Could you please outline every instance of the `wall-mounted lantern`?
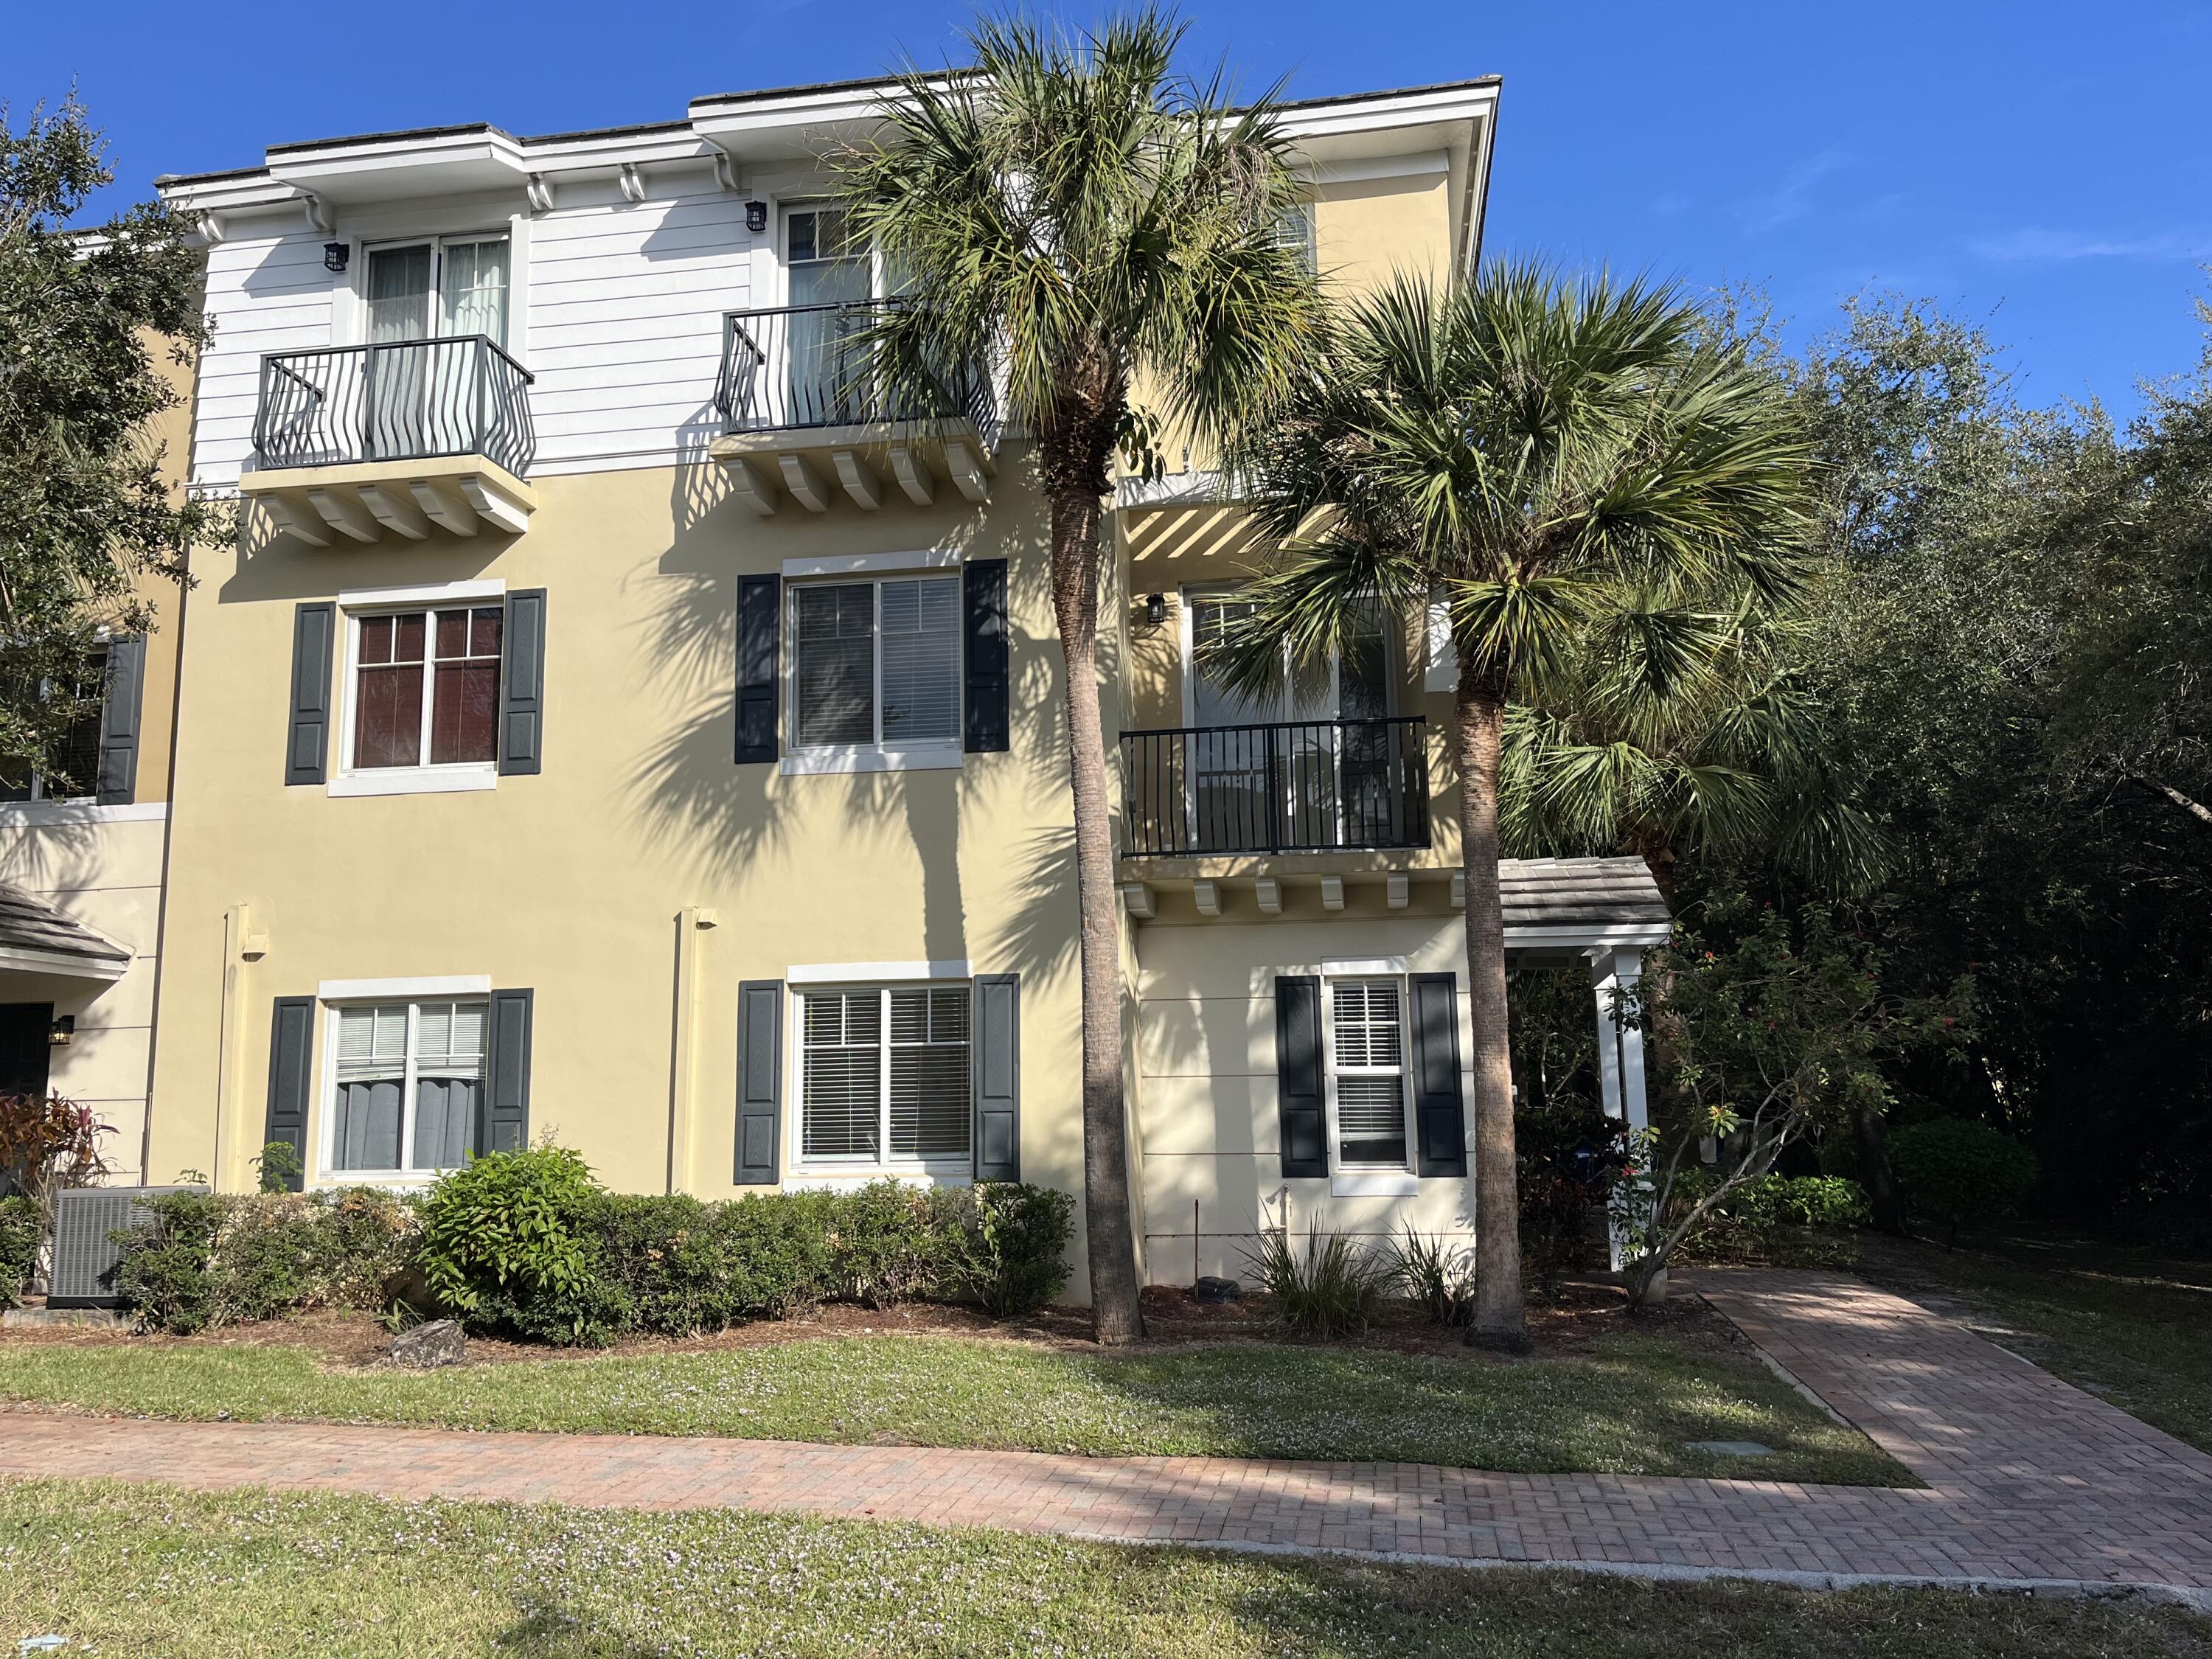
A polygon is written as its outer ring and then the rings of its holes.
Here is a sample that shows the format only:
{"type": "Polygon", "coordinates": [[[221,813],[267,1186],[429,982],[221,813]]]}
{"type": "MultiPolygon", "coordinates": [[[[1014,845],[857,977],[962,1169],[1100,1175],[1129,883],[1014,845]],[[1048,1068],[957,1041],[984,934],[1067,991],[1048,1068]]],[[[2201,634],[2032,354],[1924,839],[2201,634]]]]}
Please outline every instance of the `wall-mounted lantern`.
{"type": "Polygon", "coordinates": [[[744,208],[746,229],[751,234],[759,234],[766,230],[768,220],[768,205],[764,201],[752,200],[746,203],[744,208]]]}
{"type": "Polygon", "coordinates": [[[1165,599],[1163,592],[1152,592],[1146,597],[1146,619],[1148,624],[1156,627],[1163,624],[1165,619],[1165,599]]]}
{"type": "Polygon", "coordinates": [[[347,270],[349,258],[349,243],[333,241],[323,245],[323,263],[326,270],[334,273],[343,273],[347,270]]]}
{"type": "Polygon", "coordinates": [[[63,1015],[53,1019],[50,1026],[49,1036],[50,1047],[68,1047],[73,1043],[76,1018],[72,1015],[63,1015]]]}

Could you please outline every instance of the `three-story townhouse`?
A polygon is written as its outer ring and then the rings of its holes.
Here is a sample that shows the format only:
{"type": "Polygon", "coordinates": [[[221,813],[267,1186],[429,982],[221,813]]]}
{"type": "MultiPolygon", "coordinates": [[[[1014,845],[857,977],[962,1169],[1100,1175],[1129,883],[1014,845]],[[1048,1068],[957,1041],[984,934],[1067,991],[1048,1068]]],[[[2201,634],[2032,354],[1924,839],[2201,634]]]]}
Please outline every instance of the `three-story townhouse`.
{"type": "MultiPolygon", "coordinates": [[[[258,168],[163,180],[165,196],[204,214],[215,338],[198,386],[192,478],[248,504],[240,547],[205,556],[186,607],[149,1170],[195,1167],[237,1188],[268,1140],[296,1145],[311,1184],[422,1182],[476,1152],[556,1137],[618,1188],[726,1197],[765,1187],[865,1180],[1082,1182],[1076,914],[1060,660],[1030,444],[1001,419],[990,364],[956,376],[937,407],[891,406],[850,343],[897,285],[839,214],[823,156],[872,125],[884,82],[702,98],[678,123],[530,139],[479,125],[276,147],[258,168]]],[[[1236,1270],[1269,1216],[1370,1232],[1469,1231],[1465,1016],[1437,658],[1420,618],[1384,617],[1324,695],[1233,702],[1194,659],[1257,553],[1221,478],[1187,466],[1117,497],[1106,707],[1121,790],[1133,1170],[1148,1278],[1236,1270]]],[[[1294,105],[1285,113],[1313,190],[1303,234],[1327,281],[1347,291],[1398,270],[1469,270],[1479,251],[1498,90],[1493,80],[1294,105]]],[[[1511,872],[1510,942],[1521,958],[1615,981],[1666,922],[1640,866],[1584,860],[1511,872]]],[[[1610,1099],[1641,1114],[1635,1035],[1607,1028],[1610,1099]]]]}

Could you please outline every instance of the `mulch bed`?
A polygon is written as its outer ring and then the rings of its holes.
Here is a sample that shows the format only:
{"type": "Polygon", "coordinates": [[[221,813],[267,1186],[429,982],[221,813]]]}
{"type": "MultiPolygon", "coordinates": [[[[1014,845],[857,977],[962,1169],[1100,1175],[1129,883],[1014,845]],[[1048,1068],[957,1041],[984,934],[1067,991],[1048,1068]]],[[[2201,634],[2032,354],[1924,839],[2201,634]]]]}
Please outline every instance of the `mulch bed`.
{"type": "MultiPolygon", "coordinates": [[[[1018,1341],[1061,1352],[1097,1352],[1087,1310],[1052,1307],[1024,1318],[998,1321],[972,1308],[917,1303],[882,1309],[830,1304],[781,1321],[761,1321],[689,1339],[636,1338],[605,1349],[571,1349],[471,1337],[468,1357],[472,1363],[582,1359],[611,1353],[631,1355],[723,1352],[823,1338],[919,1335],[1018,1341]]],[[[1694,1297],[1681,1296],[1628,1318],[1618,1285],[1595,1279],[1568,1281],[1555,1302],[1531,1302],[1528,1314],[1537,1358],[1571,1358],[1602,1336],[1627,1331],[1663,1336],[1695,1348],[1741,1354],[1749,1346],[1734,1327],[1694,1297]]],[[[144,1335],[96,1328],[12,1328],[0,1334],[0,1344],[287,1346],[310,1349],[325,1364],[354,1368],[380,1362],[391,1343],[390,1333],[367,1313],[332,1310],[188,1337],[144,1335]]],[[[1188,1289],[1155,1286],[1142,1292],[1147,1333],[1145,1349],[1227,1342],[1307,1343],[1275,1325],[1266,1296],[1251,1294],[1232,1304],[1200,1304],[1188,1289]]],[[[1410,1304],[1392,1304],[1366,1333],[1334,1340],[1334,1345],[1500,1364],[1516,1362],[1467,1347],[1457,1331],[1433,1327],[1410,1304]]]]}

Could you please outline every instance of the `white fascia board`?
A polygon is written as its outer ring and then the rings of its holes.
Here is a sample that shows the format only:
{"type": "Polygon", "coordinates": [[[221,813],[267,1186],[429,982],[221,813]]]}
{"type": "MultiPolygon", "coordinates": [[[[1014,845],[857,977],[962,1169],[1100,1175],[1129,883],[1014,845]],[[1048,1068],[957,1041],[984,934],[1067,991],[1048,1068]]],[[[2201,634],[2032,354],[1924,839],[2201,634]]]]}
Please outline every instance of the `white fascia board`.
{"type": "Polygon", "coordinates": [[[1508,948],[1550,947],[1572,949],[1630,945],[1655,946],[1666,945],[1672,936],[1671,923],[1652,923],[1587,926],[1505,927],[1504,941],[1508,948]]]}
{"type": "Polygon", "coordinates": [[[530,141],[522,145],[522,156],[532,171],[565,172],[632,165],[707,161],[712,158],[714,146],[687,126],[671,130],[626,134],[587,135],[549,142],[530,141]]]}
{"type": "Polygon", "coordinates": [[[297,207],[303,198],[299,190],[260,171],[247,176],[204,180],[180,179],[157,186],[157,192],[168,205],[199,211],[230,213],[297,207]]]}
{"type": "Polygon", "coordinates": [[[488,994],[492,988],[489,974],[322,981],[318,986],[317,997],[324,1002],[422,997],[436,997],[488,994]]]}
{"type": "Polygon", "coordinates": [[[126,973],[131,964],[131,958],[87,957],[67,953],[25,949],[0,948],[0,972],[29,973],[90,981],[104,984],[113,983],[126,973]]]}
{"type": "Polygon", "coordinates": [[[1283,133],[1293,142],[1382,131],[1410,126],[1455,124],[1486,118],[1497,105],[1498,88],[1495,82],[1421,92],[1394,93],[1298,105],[1281,112],[1279,119],[1283,133]]]}
{"type": "Polygon", "coordinates": [[[1301,176],[1318,184],[1346,184],[1449,173],[1450,163],[1449,153],[1443,149],[1395,155],[1351,158],[1334,162],[1308,161],[1295,168],[1301,176]]]}

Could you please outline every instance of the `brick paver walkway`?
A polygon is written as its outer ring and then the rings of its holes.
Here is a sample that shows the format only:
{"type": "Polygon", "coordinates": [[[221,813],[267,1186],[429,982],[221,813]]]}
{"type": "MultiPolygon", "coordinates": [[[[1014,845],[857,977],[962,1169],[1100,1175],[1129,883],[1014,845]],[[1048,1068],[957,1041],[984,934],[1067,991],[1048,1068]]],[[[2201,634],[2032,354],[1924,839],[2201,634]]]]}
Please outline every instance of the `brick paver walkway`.
{"type": "Polygon", "coordinates": [[[718,1506],[976,1525],[1097,1538],[1358,1553],[1468,1563],[1553,1562],[1632,1571],[1692,1570],[1843,1580],[1869,1577],[2163,1587],[2212,1609],[2212,1459],[1911,1304],[1843,1276],[1709,1272],[1692,1282],[1787,1369],[1930,1484],[1927,1491],[1605,1475],[1504,1475],[1427,1466],[1166,1458],[1097,1459],[1030,1454],[708,1439],[477,1433],[366,1426],[187,1424],[10,1413],[0,1419],[0,1474],[83,1468],[206,1488],[251,1486],[653,1509],[718,1506]]]}

